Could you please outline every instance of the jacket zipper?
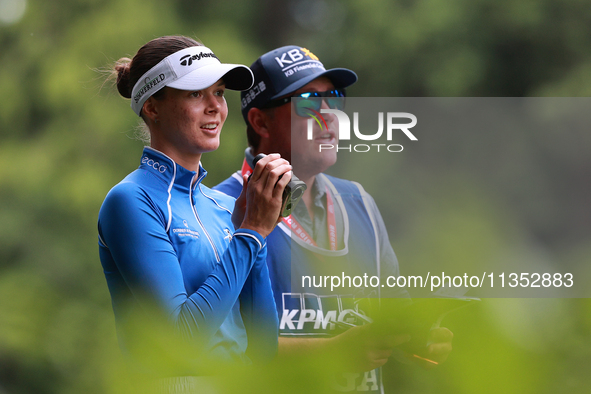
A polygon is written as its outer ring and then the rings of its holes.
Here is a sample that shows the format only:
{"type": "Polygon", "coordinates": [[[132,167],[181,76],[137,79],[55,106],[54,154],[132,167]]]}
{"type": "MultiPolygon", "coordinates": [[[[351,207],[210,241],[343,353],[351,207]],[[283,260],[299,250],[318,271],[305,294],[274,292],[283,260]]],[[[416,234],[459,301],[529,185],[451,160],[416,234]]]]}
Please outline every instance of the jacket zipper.
{"type": "MultiPolygon", "coordinates": [[[[216,257],[217,262],[220,262],[220,258],[217,249],[214,244],[212,239],[205,228],[197,212],[195,205],[193,201],[193,193],[194,189],[195,188],[191,187],[190,200],[191,198],[191,205],[195,216],[197,220],[204,232],[212,247],[216,257]]],[[[201,179],[201,177],[195,182],[199,183],[201,179]]]]}

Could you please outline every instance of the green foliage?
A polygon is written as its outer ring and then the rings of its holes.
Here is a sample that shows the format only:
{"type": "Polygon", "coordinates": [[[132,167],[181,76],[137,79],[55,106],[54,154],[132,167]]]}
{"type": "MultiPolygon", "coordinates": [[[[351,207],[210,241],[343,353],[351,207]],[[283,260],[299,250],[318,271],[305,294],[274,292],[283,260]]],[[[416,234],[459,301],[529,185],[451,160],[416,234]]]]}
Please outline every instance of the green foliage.
{"type": "MultiPolygon", "coordinates": [[[[294,0],[289,2],[188,0],[65,0],[51,1],[29,0],[22,20],[0,25],[0,164],[0,362],[0,393],[55,393],[150,392],[143,374],[127,371],[118,348],[109,296],[98,257],[96,222],[99,206],[109,189],[137,166],[143,144],[133,138],[139,120],[101,72],[119,58],[132,55],[146,41],[166,33],[195,36],[216,51],[222,61],[249,64],[272,47],[296,43],[311,49],[329,67],[349,67],[361,77],[348,93],[358,96],[587,96],[591,90],[591,6],[582,0],[502,1],[472,0],[326,1],[294,0]]],[[[390,237],[402,265],[413,258],[477,260],[480,254],[494,255],[498,247],[523,240],[540,254],[514,249],[515,256],[533,258],[541,255],[568,262],[589,262],[589,143],[588,135],[577,136],[577,144],[560,145],[560,135],[524,135],[523,140],[536,140],[536,145],[520,143],[505,148],[521,160],[486,173],[496,180],[491,191],[479,177],[484,167],[461,168],[482,156],[479,166],[505,151],[464,145],[453,151],[443,135],[424,156],[397,161],[394,202],[377,200],[379,206],[396,205],[390,237]],[[546,198],[529,203],[519,187],[526,176],[546,198]],[[446,230],[451,225],[467,238],[472,248],[459,248],[446,230]],[[438,185],[456,185],[440,195],[438,185]],[[506,209],[516,200],[518,208],[506,209]]],[[[430,372],[392,361],[384,368],[386,385],[392,392],[489,393],[531,393],[587,392],[591,386],[586,371],[590,355],[591,303],[587,300],[485,300],[480,307],[459,312],[445,322],[455,334],[453,353],[447,363],[430,372]]],[[[326,359],[288,366],[274,364],[263,370],[231,369],[221,376],[225,392],[321,392],[323,374],[337,361],[329,354],[326,359]]],[[[230,112],[218,151],[204,156],[208,185],[216,184],[239,168],[246,141],[237,93],[227,95],[230,112]]],[[[167,352],[185,355],[185,348],[164,335],[167,352]]]]}

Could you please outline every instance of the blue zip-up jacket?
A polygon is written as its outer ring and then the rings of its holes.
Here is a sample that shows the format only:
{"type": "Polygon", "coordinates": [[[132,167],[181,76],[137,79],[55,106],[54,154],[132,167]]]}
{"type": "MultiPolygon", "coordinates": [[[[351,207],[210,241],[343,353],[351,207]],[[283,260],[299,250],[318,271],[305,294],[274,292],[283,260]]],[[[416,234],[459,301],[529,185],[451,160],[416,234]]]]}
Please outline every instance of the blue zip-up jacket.
{"type": "Polygon", "coordinates": [[[202,345],[204,351],[217,359],[250,362],[245,352],[253,350],[252,356],[267,361],[276,351],[278,322],[266,263],[266,242],[257,232],[245,229],[235,230],[230,217],[235,199],[200,184],[207,173],[201,166],[198,174],[182,167],[165,155],[147,146],[143,152],[140,167],[129,175],[109,192],[100,210],[98,224],[100,257],[111,296],[120,340],[125,349],[124,325],[129,312],[126,308],[142,308],[142,304],[155,301],[167,314],[180,333],[202,345]]]}

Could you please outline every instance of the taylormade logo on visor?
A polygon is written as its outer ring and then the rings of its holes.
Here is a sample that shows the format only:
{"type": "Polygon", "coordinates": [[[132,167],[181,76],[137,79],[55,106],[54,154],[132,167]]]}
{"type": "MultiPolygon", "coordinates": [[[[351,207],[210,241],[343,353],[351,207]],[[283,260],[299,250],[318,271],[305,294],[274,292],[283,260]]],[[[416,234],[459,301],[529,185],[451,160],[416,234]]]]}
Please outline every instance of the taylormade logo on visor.
{"type": "MultiPolygon", "coordinates": [[[[386,140],[391,142],[395,132],[401,132],[412,141],[417,141],[417,138],[409,130],[417,124],[417,120],[416,116],[410,113],[402,112],[386,112],[386,118],[387,122],[386,129],[386,140]],[[410,122],[400,122],[404,119],[410,120],[410,122]]],[[[380,152],[381,147],[389,152],[402,152],[403,146],[399,144],[375,144],[361,144],[342,146],[343,145],[323,144],[319,144],[319,151],[334,149],[338,150],[345,150],[351,152],[368,152],[371,150],[376,150],[380,152]]],[[[342,111],[335,109],[329,109],[321,108],[320,113],[329,113],[336,116],[338,123],[338,141],[345,141],[351,139],[351,123],[347,114],[342,111]]],[[[353,112],[353,132],[358,139],[365,141],[374,141],[379,139],[382,135],[384,131],[384,112],[378,112],[378,130],[373,134],[363,134],[359,128],[359,112],[353,112]]],[[[322,122],[321,124],[316,117],[308,119],[307,124],[307,140],[314,140],[314,134],[313,129],[314,123],[318,123],[321,128],[326,127],[326,120],[320,115],[322,122]]]]}
{"type": "Polygon", "coordinates": [[[189,54],[184,56],[180,58],[180,64],[183,66],[191,66],[193,63],[193,61],[198,61],[205,57],[209,57],[214,58],[219,60],[216,55],[212,52],[207,53],[201,52],[199,54],[189,55],[189,54]]]}

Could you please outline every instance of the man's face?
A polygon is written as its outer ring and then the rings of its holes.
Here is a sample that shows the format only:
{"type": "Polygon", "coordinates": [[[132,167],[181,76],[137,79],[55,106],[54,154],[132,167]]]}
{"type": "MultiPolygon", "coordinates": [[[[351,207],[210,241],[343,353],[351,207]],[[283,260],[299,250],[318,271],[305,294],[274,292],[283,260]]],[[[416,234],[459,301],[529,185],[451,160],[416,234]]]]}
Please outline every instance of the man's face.
{"type": "MultiPolygon", "coordinates": [[[[336,146],[338,142],[338,120],[333,114],[322,114],[328,128],[321,127],[313,120],[313,139],[307,140],[307,123],[309,118],[304,118],[292,113],[292,104],[287,104],[272,110],[271,116],[270,137],[272,149],[269,153],[278,152],[291,163],[297,176],[303,179],[316,175],[326,170],[336,162],[336,149],[320,151],[320,144],[330,144],[336,146]]],[[[292,95],[308,92],[323,92],[335,89],[333,84],[327,77],[319,77],[293,93],[292,95]]],[[[329,108],[323,100],[321,108],[329,108]]]]}

